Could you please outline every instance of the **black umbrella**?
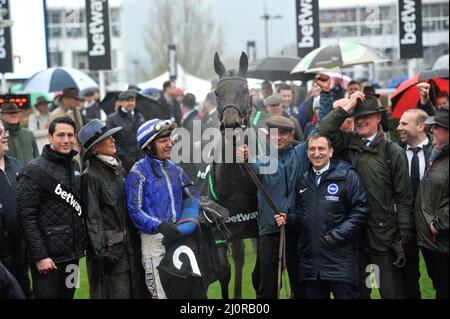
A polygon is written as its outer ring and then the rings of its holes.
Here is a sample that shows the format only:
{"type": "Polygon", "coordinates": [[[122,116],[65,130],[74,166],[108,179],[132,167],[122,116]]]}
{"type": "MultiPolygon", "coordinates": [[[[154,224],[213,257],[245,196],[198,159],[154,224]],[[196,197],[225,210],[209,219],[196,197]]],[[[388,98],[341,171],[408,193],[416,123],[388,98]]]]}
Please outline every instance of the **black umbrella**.
{"type": "MultiPolygon", "coordinates": [[[[141,94],[137,92],[136,103],[136,111],[140,112],[144,116],[145,120],[150,120],[155,118],[164,119],[169,119],[170,115],[169,111],[162,105],[157,101],[151,98],[141,94]]],[[[108,114],[115,112],[114,105],[116,99],[121,92],[119,91],[111,91],[106,94],[104,98],[100,103],[100,107],[108,114]]]]}
{"type": "Polygon", "coordinates": [[[292,69],[300,62],[300,58],[294,57],[289,57],[281,56],[279,57],[268,57],[261,59],[256,60],[250,63],[247,73],[247,77],[251,78],[262,79],[272,81],[303,80],[301,81],[309,80],[314,78],[314,74],[291,74],[292,69]]]}

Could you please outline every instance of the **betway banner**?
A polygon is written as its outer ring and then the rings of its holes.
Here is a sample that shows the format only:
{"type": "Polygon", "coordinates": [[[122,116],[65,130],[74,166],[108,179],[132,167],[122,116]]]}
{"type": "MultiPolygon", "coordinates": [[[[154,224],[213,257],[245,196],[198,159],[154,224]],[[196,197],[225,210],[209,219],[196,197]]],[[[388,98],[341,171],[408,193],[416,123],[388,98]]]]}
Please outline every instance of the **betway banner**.
{"type": "Polygon", "coordinates": [[[296,0],[297,31],[297,48],[299,57],[303,57],[316,48],[320,47],[320,37],[319,14],[319,0],[296,0]]]}
{"type": "Polygon", "coordinates": [[[88,54],[89,70],[111,70],[110,28],[109,25],[109,11],[108,0],[86,0],[86,19],[88,34],[87,32],[88,44],[88,54]]]}
{"type": "Polygon", "coordinates": [[[422,0],[399,0],[399,14],[400,58],[403,59],[419,58],[423,57],[422,28],[422,0]]]}
{"type": "Polygon", "coordinates": [[[0,0],[0,73],[13,72],[12,46],[11,34],[11,30],[9,26],[6,25],[10,22],[10,18],[9,5],[8,0],[0,0]]]}

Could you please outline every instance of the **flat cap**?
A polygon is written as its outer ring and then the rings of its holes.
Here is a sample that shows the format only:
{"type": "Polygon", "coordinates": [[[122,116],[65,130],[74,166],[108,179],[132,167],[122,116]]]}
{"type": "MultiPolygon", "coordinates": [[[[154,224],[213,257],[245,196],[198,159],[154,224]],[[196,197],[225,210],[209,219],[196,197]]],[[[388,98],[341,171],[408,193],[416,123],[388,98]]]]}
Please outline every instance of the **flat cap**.
{"type": "Polygon", "coordinates": [[[264,104],[267,105],[272,105],[277,106],[282,103],[283,99],[283,97],[279,94],[272,94],[264,100],[264,104]]]}
{"type": "Polygon", "coordinates": [[[132,98],[136,98],[137,94],[137,92],[135,90],[131,89],[120,93],[119,96],[119,100],[126,100],[132,98]]]}
{"type": "Polygon", "coordinates": [[[294,131],[295,129],[295,125],[293,121],[283,116],[271,116],[270,118],[266,120],[266,124],[268,128],[276,128],[290,131],[294,131]]]}

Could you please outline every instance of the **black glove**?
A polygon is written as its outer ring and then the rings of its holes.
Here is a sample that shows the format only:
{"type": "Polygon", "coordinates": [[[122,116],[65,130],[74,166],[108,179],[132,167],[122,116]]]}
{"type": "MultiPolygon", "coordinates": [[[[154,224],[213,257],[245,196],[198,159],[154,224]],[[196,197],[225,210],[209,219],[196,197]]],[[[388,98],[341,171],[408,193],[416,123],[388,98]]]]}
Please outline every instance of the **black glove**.
{"type": "Polygon", "coordinates": [[[164,236],[162,243],[165,246],[167,246],[174,242],[177,238],[181,235],[175,224],[165,221],[164,221],[160,224],[159,228],[160,234],[161,232],[164,236]]]}

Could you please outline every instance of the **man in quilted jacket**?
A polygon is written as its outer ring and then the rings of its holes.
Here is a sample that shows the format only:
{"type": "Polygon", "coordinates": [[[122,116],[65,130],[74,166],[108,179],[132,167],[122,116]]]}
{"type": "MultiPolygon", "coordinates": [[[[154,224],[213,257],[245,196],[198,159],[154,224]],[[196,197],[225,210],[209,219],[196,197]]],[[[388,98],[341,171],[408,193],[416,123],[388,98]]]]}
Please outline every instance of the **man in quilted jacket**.
{"type": "Polygon", "coordinates": [[[84,255],[85,245],[85,229],[82,218],[81,204],[79,200],[81,179],[80,168],[74,157],[77,153],[73,148],[76,138],[75,122],[68,117],[58,117],[49,124],[48,137],[49,144],[44,146],[42,154],[32,161],[24,168],[17,185],[17,214],[23,229],[28,252],[35,298],[40,299],[72,299],[78,282],[78,267],[79,259],[84,255]]]}

